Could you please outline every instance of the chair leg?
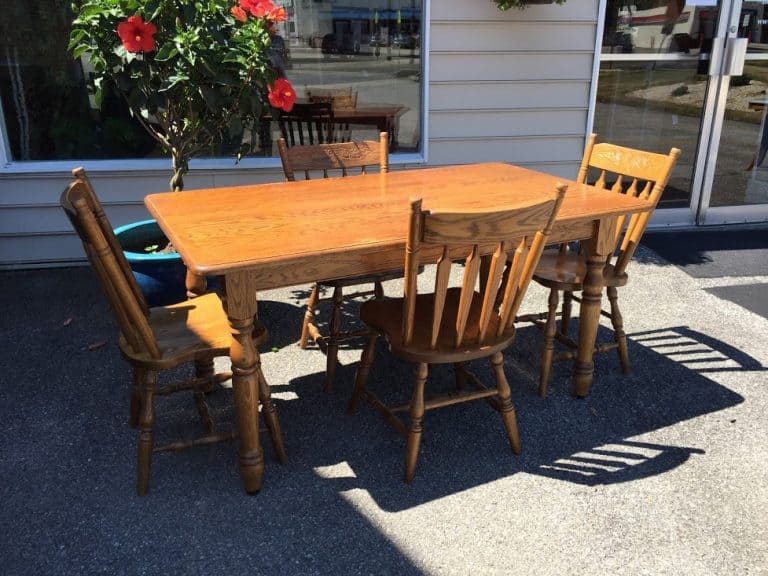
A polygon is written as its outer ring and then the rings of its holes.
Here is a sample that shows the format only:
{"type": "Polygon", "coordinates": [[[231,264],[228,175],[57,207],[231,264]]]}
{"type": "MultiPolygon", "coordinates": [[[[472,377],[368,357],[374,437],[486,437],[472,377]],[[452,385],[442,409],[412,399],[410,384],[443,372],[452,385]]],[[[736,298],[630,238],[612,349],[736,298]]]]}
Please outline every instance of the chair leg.
{"type": "Polygon", "coordinates": [[[326,350],[326,369],[324,387],[324,391],[329,393],[332,392],[335,376],[339,343],[339,336],[341,328],[341,313],[343,302],[343,290],[341,286],[336,286],[334,290],[332,302],[333,306],[332,314],[329,326],[329,333],[326,350]]]}
{"type": "Polygon", "coordinates": [[[563,300],[561,310],[562,312],[560,326],[560,333],[567,336],[572,313],[572,301],[573,293],[569,291],[565,291],[563,294],[563,300]]]}
{"type": "Polygon", "coordinates": [[[259,382],[260,399],[262,406],[262,411],[275,451],[278,461],[283,465],[287,463],[287,455],[285,449],[280,425],[276,410],[271,400],[271,393],[270,388],[261,370],[260,369],[258,374],[259,382]]]}
{"type": "Polygon", "coordinates": [[[415,386],[410,405],[410,424],[407,435],[406,448],[404,481],[410,484],[415,474],[415,469],[419,451],[422,432],[422,422],[425,410],[424,397],[425,384],[428,373],[428,365],[425,363],[419,363],[415,371],[415,386]]]}
{"type": "Polygon", "coordinates": [[[540,379],[538,392],[541,397],[545,397],[547,393],[548,381],[552,365],[554,352],[554,344],[556,329],[556,315],[559,297],[557,289],[551,289],[548,301],[548,313],[544,333],[545,338],[542,350],[541,360],[540,379]]]}
{"type": "Polygon", "coordinates": [[[356,374],[354,386],[352,394],[347,410],[347,414],[352,414],[357,410],[359,403],[364,391],[370,369],[372,364],[375,351],[375,345],[378,336],[374,331],[369,337],[362,354],[361,359],[356,374]]]}
{"type": "Polygon", "coordinates": [[[626,336],[623,325],[623,318],[619,309],[618,302],[618,293],[617,288],[610,285],[607,289],[607,294],[610,305],[611,313],[611,319],[614,331],[614,337],[618,347],[619,360],[621,364],[623,374],[630,374],[629,364],[628,349],[626,336]]]}
{"type": "Polygon", "coordinates": [[[198,381],[207,379],[206,383],[197,388],[193,392],[194,398],[202,425],[208,434],[213,434],[214,430],[214,423],[211,417],[206,400],[206,394],[212,392],[215,386],[214,376],[215,371],[213,358],[204,357],[194,359],[195,376],[198,381]]]}
{"type": "Polygon", "coordinates": [[[513,453],[518,455],[521,453],[521,449],[515,408],[511,400],[511,390],[503,369],[503,353],[497,352],[490,359],[492,365],[495,373],[500,404],[500,412],[507,434],[510,445],[513,453]]]}
{"type": "Polygon", "coordinates": [[[139,425],[140,429],[138,441],[137,474],[137,495],[145,495],[148,489],[151,462],[154,445],[153,441],[154,407],[154,394],[157,378],[157,373],[153,371],[142,371],[142,387],[141,410],[139,418],[139,425]]]}
{"type": "Polygon", "coordinates": [[[378,280],[377,279],[374,283],[374,298],[379,300],[384,298],[384,292],[382,283],[378,280]]]}
{"type": "Polygon", "coordinates": [[[133,380],[130,399],[129,420],[130,427],[138,428],[141,408],[142,388],[144,370],[138,367],[133,367],[133,380]]]}
{"type": "Polygon", "coordinates": [[[304,350],[306,347],[307,341],[309,337],[309,326],[314,323],[315,310],[319,296],[319,285],[317,283],[313,285],[307,304],[303,321],[300,342],[300,347],[304,350]]]}
{"type": "Polygon", "coordinates": [[[214,359],[211,357],[201,357],[199,358],[195,358],[194,363],[195,376],[199,379],[208,378],[209,382],[205,388],[200,390],[204,393],[209,393],[213,391],[215,384],[214,376],[215,372],[214,359]]]}

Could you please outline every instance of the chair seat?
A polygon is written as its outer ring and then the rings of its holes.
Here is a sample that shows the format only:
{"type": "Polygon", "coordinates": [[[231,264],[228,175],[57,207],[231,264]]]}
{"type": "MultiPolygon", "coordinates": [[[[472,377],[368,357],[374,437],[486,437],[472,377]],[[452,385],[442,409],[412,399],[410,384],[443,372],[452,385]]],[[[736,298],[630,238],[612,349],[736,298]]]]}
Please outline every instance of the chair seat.
{"type": "Polygon", "coordinates": [[[469,313],[462,347],[455,348],[455,328],[448,319],[456,319],[461,291],[458,287],[447,290],[443,321],[435,349],[430,348],[430,341],[434,295],[428,294],[418,295],[416,299],[413,341],[405,348],[402,341],[403,309],[403,298],[366,301],[361,307],[360,315],[364,323],[385,336],[393,353],[409,361],[431,363],[446,363],[463,362],[488,356],[507,347],[513,342],[515,334],[513,327],[498,338],[494,337],[498,326],[498,319],[493,314],[488,329],[487,344],[478,347],[479,329],[479,321],[482,303],[480,294],[475,293],[469,313]]]}
{"type": "MultiPolygon", "coordinates": [[[[213,292],[200,297],[163,307],[150,308],[149,321],[162,355],[161,359],[154,359],[145,353],[136,354],[121,335],[119,343],[121,350],[128,359],[161,369],[194,358],[197,353],[204,351],[210,356],[229,354],[231,335],[229,322],[219,297],[213,292]]],[[[254,332],[254,341],[257,346],[266,339],[266,329],[259,323],[255,321],[254,332]]]]}
{"type": "MultiPolygon", "coordinates": [[[[571,252],[561,253],[557,250],[548,250],[543,253],[534,273],[533,278],[536,282],[551,289],[571,291],[581,291],[587,269],[585,256],[577,252],[571,252]]],[[[628,280],[627,274],[617,274],[612,264],[607,264],[604,269],[604,285],[617,287],[624,286],[628,280]]]]}

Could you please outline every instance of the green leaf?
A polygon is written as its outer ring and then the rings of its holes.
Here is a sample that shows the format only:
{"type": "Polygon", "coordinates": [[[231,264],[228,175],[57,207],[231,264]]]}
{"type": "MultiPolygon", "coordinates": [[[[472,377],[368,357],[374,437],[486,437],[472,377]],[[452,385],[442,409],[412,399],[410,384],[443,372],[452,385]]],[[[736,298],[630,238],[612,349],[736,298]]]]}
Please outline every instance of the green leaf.
{"type": "Polygon", "coordinates": [[[78,59],[84,54],[91,50],[91,46],[85,44],[81,44],[76,47],[73,50],[72,47],[69,48],[72,53],[73,58],[78,59]]]}
{"type": "Polygon", "coordinates": [[[162,62],[167,61],[174,57],[178,55],[178,51],[176,45],[172,42],[167,42],[163,44],[154,57],[155,61],[162,62]]]}

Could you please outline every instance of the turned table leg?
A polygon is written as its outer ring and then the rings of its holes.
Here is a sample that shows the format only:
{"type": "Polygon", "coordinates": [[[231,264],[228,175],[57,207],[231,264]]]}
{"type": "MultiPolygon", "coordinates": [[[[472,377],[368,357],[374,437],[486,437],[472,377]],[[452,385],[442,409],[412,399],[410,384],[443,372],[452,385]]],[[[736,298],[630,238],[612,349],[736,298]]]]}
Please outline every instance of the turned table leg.
{"type": "Polygon", "coordinates": [[[578,346],[577,355],[574,364],[574,394],[579,397],[584,397],[588,395],[592,383],[594,367],[593,356],[599,324],[603,283],[603,270],[613,248],[615,244],[615,231],[616,221],[614,217],[595,222],[592,238],[582,242],[586,255],[587,270],[583,286],[579,325],[578,346]]]}
{"type": "Polygon", "coordinates": [[[259,354],[254,344],[252,336],[257,303],[254,279],[249,272],[236,272],[227,275],[224,279],[225,305],[233,337],[230,350],[233,392],[239,437],[239,466],[246,492],[253,493],[261,489],[264,468],[263,452],[260,444],[258,425],[259,383],[261,367],[259,354]]]}

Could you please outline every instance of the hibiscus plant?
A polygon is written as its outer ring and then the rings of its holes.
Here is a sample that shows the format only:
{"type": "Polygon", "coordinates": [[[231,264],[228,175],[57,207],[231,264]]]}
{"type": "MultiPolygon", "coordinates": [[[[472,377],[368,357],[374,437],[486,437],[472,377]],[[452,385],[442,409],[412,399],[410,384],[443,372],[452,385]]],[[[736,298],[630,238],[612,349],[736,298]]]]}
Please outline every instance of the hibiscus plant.
{"type": "Polygon", "coordinates": [[[266,101],[289,112],[295,100],[295,92],[288,81],[278,77],[270,62],[270,26],[287,18],[284,8],[274,6],[270,0],[82,0],[73,7],[76,17],[71,31],[69,49],[75,58],[83,58],[88,67],[96,104],[100,106],[105,90],[114,90],[125,100],[133,116],[171,155],[173,166],[172,190],[181,190],[190,159],[220,143],[234,141],[244,147],[245,134],[261,119],[266,101]]]}

